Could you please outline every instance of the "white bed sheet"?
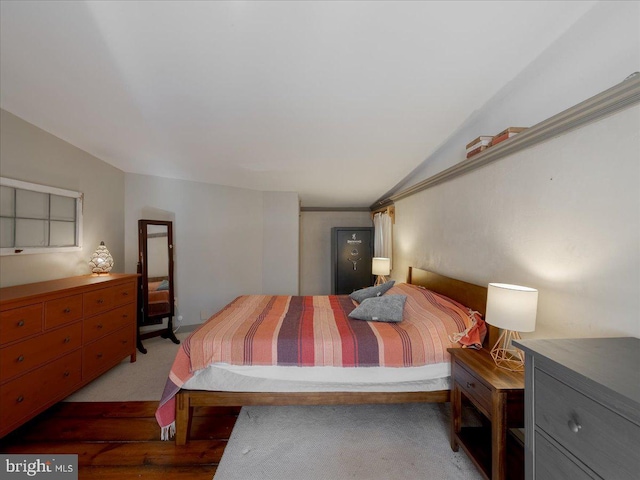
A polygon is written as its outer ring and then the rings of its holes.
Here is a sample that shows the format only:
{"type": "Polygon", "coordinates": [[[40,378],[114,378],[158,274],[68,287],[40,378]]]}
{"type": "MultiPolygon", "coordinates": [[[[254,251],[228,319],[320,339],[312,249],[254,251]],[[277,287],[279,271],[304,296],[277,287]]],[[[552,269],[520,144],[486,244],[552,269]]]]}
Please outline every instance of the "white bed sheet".
{"type": "Polygon", "coordinates": [[[198,390],[246,392],[409,392],[446,390],[450,389],[450,361],[426,366],[401,368],[379,367],[356,367],[352,368],[334,367],[260,366],[240,366],[225,364],[216,364],[195,372],[193,377],[183,385],[183,389],[198,390]]]}

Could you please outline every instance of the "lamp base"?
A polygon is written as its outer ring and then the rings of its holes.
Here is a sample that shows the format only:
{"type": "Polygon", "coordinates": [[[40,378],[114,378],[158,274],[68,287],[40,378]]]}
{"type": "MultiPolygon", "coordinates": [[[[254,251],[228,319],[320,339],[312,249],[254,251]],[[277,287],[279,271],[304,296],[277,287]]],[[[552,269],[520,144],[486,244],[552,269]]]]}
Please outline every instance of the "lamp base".
{"type": "Polygon", "coordinates": [[[378,275],[375,283],[374,286],[377,286],[383,284],[387,282],[387,277],[383,275],[378,275]]]}
{"type": "Polygon", "coordinates": [[[512,371],[519,372],[524,371],[524,356],[523,352],[512,345],[512,340],[517,340],[521,338],[518,332],[504,329],[491,351],[491,355],[496,365],[500,368],[512,371]]]}

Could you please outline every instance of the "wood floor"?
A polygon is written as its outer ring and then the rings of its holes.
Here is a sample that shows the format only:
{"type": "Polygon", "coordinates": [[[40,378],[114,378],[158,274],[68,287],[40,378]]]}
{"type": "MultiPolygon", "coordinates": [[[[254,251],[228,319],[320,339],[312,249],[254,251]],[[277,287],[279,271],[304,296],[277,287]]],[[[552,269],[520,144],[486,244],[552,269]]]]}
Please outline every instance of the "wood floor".
{"type": "Polygon", "coordinates": [[[160,431],[154,416],[158,402],[133,402],[69,403],[61,402],[15,431],[0,440],[0,453],[45,454],[78,454],[79,479],[104,480],[151,479],[170,479],[211,480],[214,474],[237,418],[240,407],[199,407],[195,409],[191,429],[191,439],[185,446],[177,447],[173,441],[160,441],[160,431]]]}

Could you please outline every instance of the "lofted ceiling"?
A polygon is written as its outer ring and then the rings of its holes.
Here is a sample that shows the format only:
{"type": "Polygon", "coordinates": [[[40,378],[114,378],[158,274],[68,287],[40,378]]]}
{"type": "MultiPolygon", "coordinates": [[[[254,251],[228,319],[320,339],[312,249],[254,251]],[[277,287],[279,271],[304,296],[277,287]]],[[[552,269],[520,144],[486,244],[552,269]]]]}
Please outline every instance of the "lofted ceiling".
{"type": "Polygon", "coordinates": [[[581,17],[595,2],[555,1],[299,1],[68,1],[2,1],[0,16],[0,107],[88,152],[123,171],[259,190],[298,192],[303,207],[364,207],[394,187],[443,143],[447,137],[581,17]]]}

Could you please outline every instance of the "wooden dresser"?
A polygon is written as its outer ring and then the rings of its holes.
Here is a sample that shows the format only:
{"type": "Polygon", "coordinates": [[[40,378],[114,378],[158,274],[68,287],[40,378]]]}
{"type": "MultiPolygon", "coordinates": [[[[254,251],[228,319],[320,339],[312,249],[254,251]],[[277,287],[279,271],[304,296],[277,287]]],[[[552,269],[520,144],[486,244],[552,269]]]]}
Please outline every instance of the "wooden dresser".
{"type": "Polygon", "coordinates": [[[590,339],[523,340],[514,342],[526,352],[525,405],[525,471],[527,480],[582,479],[609,479],[622,480],[638,478],[640,443],[640,338],[594,338],[590,339]]]}
{"type": "Polygon", "coordinates": [[[17,286],[0,289],[0,438],[55,403],[63,399],[119,363],[129,355],[133,363],[136,357],[136,315],[137,275],[125,274],[81,276],[17,286]]]}

